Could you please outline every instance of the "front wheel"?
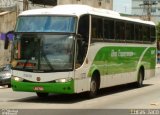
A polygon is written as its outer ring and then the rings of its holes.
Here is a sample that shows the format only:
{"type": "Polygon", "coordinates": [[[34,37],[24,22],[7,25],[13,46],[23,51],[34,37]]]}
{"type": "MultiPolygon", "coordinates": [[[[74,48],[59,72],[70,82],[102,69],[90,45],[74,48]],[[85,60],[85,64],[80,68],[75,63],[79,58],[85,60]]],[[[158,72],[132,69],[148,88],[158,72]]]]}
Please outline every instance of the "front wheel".
{"type": "Polygon", "coordinates": [[[91,98],[92,98],[96,97],[98,90],[98,79],[97,81],[96,77],[92,77],[90,84],[90,91],[88,93],[88,97],[91,98]]]}
{"type": "Polygon", "coordinates": [[[38,92],[36,93],[38,97],[43,98],[48,97],[49,94],[47,93],[42,93],[38,92]]]}

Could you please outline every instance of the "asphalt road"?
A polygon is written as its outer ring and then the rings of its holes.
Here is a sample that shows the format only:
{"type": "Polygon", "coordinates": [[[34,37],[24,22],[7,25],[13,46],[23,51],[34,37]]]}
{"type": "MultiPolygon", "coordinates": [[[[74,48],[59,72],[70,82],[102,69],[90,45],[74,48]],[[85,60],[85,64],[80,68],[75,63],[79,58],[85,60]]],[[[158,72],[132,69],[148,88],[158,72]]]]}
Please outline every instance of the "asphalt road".
{"type": "Polygon", "coordinates": [[[80,113],[84,115],[89,113],[96,114],[101,113],[106,115],[106,113],[117,113],[120,115],[126,115],[123,112],[129,113],[132,110],[143,110],[137,112],[148,113],[148,110],[156,110],[150,112],[156,112],[155,113],[160,115],[160,68],[157,68],[155,77],[144,81],[144,86],[141,88],[136,88],[132,85],[124,85],[100,90],[99,94],[96,98],[92,99],[88,99],[83,95],[85,94],[63,95],[51,95],[50,94],[48,98],[42,99],[38,98],[35,93],[17,92],[13,92],[11,88],[4,87],[0,87],[0,107],[1,111],[0,114],[7,111],[8,110],[16,110],[10,112],[16,112],[17,108],[21,114],[21,109],[23,114],[27,113],[27,115],[29,115],[29,110],[27,109],[35,109],[33,113],[39,115],[37,114],[42,114],[46,112],[45,109],[49,114],[49,112],[53,113],[53,109],[55,114],[75,114],[80,113]],[[147,111],[145,110],[143,109],[147,109],[147,111]]]}

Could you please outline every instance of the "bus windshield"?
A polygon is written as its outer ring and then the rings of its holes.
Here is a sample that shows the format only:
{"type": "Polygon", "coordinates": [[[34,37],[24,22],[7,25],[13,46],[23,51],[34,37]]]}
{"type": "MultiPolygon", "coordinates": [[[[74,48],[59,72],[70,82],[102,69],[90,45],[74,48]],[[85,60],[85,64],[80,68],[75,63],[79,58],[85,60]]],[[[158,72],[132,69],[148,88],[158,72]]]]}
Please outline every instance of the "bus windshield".
{"type": "Polygon", "coordinates": [[[75,32],[76,18],[77,17],[65,16],[20,16],[18,19],[18,21],[16,27],[15,32],[66,32],[73,33],[75,32]]]}
{"type": "Polygon", "coordinates": [[[17,64],[13,66],[13,69],[19,70],[41,72],[47,72],[64,71],[68,71],[73,69],[73,62],[74,38],[73,34],[56,34],[36,33],[27,33],[23,34],[17,33],[15,37],[14,44],[13,62],[14,60],[16,63],[17,64]]]}

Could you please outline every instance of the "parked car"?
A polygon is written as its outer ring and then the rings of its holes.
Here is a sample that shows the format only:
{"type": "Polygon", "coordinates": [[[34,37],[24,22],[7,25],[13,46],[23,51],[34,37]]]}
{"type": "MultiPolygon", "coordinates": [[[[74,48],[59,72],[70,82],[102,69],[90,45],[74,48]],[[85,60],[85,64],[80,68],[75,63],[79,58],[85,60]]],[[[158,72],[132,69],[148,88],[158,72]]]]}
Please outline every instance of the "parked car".
{"type": "Polygon", "coordinates": [[[9,86],[7,87],[11,87],[11,64],[8,64],[6,65],[0,69],[0,86],[7,85],[9,86]]]}

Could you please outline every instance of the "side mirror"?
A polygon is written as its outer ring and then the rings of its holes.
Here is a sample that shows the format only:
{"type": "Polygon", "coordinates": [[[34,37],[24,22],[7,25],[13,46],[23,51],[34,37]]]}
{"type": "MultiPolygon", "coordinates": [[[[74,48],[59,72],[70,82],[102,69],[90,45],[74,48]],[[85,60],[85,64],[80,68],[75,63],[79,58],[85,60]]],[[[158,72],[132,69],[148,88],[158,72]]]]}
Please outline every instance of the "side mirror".
{"type": "Polygon", "coordinates": [[[5,34],[5,38],[4,49],[8,49],[9,44],[9,40],[12,36],[13,38],[14,32],[15,31],[10,31],[5,34]]]}

